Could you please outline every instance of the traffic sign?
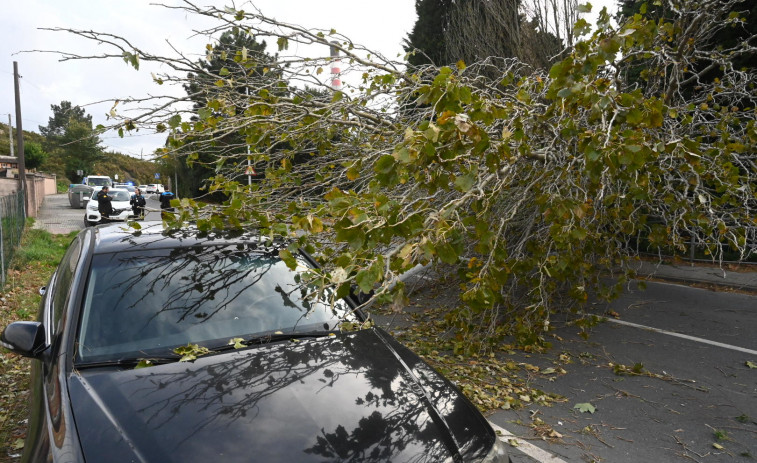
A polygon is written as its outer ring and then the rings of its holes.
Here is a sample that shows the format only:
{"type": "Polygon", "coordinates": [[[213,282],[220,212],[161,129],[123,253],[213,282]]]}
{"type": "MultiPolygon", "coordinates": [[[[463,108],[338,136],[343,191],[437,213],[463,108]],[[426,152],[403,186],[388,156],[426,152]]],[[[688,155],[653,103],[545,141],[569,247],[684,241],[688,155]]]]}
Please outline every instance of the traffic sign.
{"type": "Polygon", "coordinates": [[[154,176],[155,179],[159,179],[160,177],[160,173],[155,173],[154,176]]]}

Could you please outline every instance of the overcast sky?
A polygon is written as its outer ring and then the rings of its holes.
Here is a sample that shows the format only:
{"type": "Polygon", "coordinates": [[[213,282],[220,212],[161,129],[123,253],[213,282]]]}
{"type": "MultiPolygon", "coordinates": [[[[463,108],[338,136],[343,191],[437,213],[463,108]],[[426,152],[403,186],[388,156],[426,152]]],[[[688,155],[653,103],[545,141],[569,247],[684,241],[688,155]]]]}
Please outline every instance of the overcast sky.
{"type": "MultiPolygon", "coordinates": [[[[12,114],[12,125],[16,127],[13,84],[13,61],[18,62],[23,130],[39,132],[39,125],[46,126],[52,114],[51,106],[65,100],[82,107],[93,116],[93,124],[106,124],[106,115],[112,104],[100,102],[116,98],[145,96],[149,92],[161,92],[152,81],[149,69],[135,70],[119,60],[69,61],[60,63],[57,55],[45,53],[18,53],[27,50],[60,50],[96,54],[99,46],[64,32],[43,31],[38,28],[64,27],[112,33],[130,39],[137,46],[155,53],[170,54],[167,42],[187,53],[201,54],[208,39],[192,37],[192,31],[203,28],[197,17],[151,4],[154,0],[26,0],[4,2],[0,16],[0,121],[8,124],[8,114],[12,114]]],[[[416,21],[415,0],[350,1],[296,0],[253,0],[254,4],[267,16],[310,28],[335,29],[353,40],[392,59],[402,52],[402,42],[416,21]]],[[[120,139],[116,134],[109,133],[102,137],[106,148],[139,157],[142,152],[146,158],[164,142],[165,135],[141,134],[120,139]]],[[[232,0],[198,0],[197,5],[230,5],[232,0]]],[[[179,0],[165,0],[164,4],[177,5],[179,0]]],[[[237,8],[244,9],[245,1],[236,1],[237,8]]]]}

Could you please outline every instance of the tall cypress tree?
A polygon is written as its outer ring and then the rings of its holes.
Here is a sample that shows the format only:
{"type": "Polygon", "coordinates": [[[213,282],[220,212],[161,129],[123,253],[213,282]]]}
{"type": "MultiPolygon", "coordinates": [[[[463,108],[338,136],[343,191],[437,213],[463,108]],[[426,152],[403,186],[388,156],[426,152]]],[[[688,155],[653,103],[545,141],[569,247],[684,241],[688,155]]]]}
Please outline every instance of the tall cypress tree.
{"type": "Polygon", "coordinates": [[[416,49],[422,52],[409,56],[407,61],[412,65],[416,66],[427,64],[444,65],[446,55],[445,32],[452,0],[416,0],[416,10],[418,18],[411,32],[405,41],[405,51],[410,52],[416,49]]]}
{"type": "MultiPolygon", "coordinates": [[[[198,61],[198,67],[202,70],[189,75],[189,82],[183,86],[193,102],[195,111],[210,111],[207,104],[215,99],[227,101],[244,102],[234,109],[236,113],[244,112],[247,108],[246,92],[261,88],[268,87],[273,95],[280,92],[281,71],[274,65],[276,57],[266,53],[266,42],[256,42],[254,37],[241,30],[223,32],[208,59],[198,61]],[[223,78],[231,85],[217,86],[213,83],[223,78]]],[[[216,174],[216,162],[219,156],[224,156],[231,162],[244,163],[246,156],[246,141],[244,136],[238,132],[232,131],[216,138],[212,143],[214,152],[210,152],[207,145],[200,151],[193,154],[193,163],[181,162],[175,166],[184,180],[181,194],[188,196],[200,196],[208,180],[216,174]]],[[[224,118],[226,114],[213,112],[213,117],[224,118]]],[[[194,120],[199,120],[199,116],[195,116],[194,120]]],[[[219,200],[224,198],[216,195],[219,200]]]]}

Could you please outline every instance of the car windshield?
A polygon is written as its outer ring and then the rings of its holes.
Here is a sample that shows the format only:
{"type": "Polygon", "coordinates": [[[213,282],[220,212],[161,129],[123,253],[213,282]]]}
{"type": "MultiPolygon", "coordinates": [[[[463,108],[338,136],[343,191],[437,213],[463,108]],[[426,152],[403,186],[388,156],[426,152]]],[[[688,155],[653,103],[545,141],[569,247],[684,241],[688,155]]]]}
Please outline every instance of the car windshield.
{"type": "Polygon", "coordinates": [[[130,197],[130,195],[128,191],[118,191],[111,190],[110,195],[112,199],[112,201],[129,201],[130,197]]]}
{"type": "Polygon", "coordinates": [[[86,288],[78,336],[77,363],[104,362],[130,357],[163,354],[188,343],[216,346],[225,345],[234,338],[249,339],[266,334],[303,332],[335,329],[342,320],[356,320],[345,301],[334,304],[306,300],[305,295],[314,290],[299,283],[301,272],[308,268],[304,259],[300,258],[297,271],[290,271],[278,255],[279,248],[261,247],[258,243],[229,246],[199,246],[147,251],[128,251],[94,256],[86,288]]]}
{"type": "Polygon", "coordinates": [[[88,184],[94,186],[109,186],[112,184],[111,183],[110,179],[106,178],[94,178],[90,177],[87,181],[88,184]]]}

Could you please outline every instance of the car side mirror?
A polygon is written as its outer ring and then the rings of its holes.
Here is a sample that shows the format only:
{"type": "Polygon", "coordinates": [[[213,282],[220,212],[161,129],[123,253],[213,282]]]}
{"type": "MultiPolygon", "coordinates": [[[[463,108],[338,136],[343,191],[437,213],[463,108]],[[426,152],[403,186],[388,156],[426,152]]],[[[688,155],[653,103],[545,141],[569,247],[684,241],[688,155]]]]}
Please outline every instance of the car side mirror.
{"type": "Polygon", "coordinates": [[[37,358],[44,349],[45,345],[45,341],[44,328],[41,323],[30,321],[20,321],[9,324],[5,329],[0,337],[0,345],[8,350],[26,357],[37,358]]]}

